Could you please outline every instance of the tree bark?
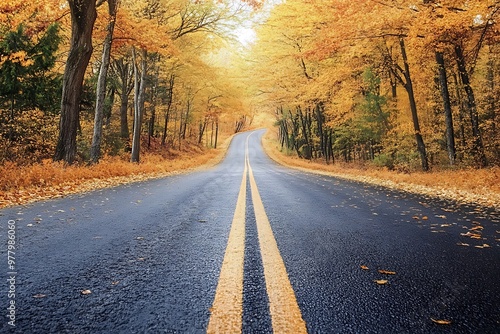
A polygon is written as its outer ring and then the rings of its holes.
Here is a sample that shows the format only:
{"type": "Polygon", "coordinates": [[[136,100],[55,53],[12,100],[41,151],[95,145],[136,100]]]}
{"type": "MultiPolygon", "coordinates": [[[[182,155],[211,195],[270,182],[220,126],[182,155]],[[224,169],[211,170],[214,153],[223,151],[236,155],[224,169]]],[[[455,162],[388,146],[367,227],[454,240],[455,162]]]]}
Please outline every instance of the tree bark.
{"type": "Polygon", "coordinates": [[[145,85],[147,55],[147,51],[144,49],[141,50],[142,55],[141,64],[141,76],[139,79],[139,73],[136,60],[135,49],[133,49],[133,56],[135,85],[134,108],[134,124],[132,144],[131,161],[137,163],[140,161],[140,149],[141,131],[144,112],[145,85]]]}
{"type": "Polygon", "coordinates": [[[151,137],[154,137],[154,130],[156,119],[156,110],[158,93],[159,77],[159,69],[160,69],[158,64],[160,60],[160,55],[157,53],[153,60],[155,67],[155,73],[151,89],[151,113],[148,130],[148,149],[151,145],[151,137]]]}
{"type": "Polygon", "coordinates": [[[424,171],[428,171],[429,167],[425,144],[422,137],[419,122],[416,104],[410,72],[408,60],[405,45],[404,40],[402,37],[398,40],[400,41],[401,54],[403,59],[404,65],[404,69],[403,74],[405,78],[405,88],[408,94],[415,134],[415,138],[417,143],[417,149],[419,153],[421,161],[422,168],[424,171]]]}
{"type": "Polygon", "coordinates": [[[479,117],[474,93],[470,83],[469,75],[466,69],[465,60],[462,48],[456,44],[455,51],[456,59],[460,77],[467,96],[466,104],[471,120],[473,140],[473,154],[475,158],[477,166],[483,168],[487,166],[487,161],[482,140],[479,124],[479,117]]]}
{"type": "Polygon", "coordinates": [[[166,143],[167,136],[168,126],[173,98],[173,89],[175,81],[175,75],[171,73],[169,80],[168,94],[167,96],[168,100],[167,101],[167,109],[165,114],[164,123],[163,135],[162,136],[161,144],[163,147],[166,143]]]}
{"type": "Polygon", "coordinates": [[[128,114],[128,102],[129,96],[133,88],[133,84],[132,77],[133,73],[130,66],[129,61],[124,57],[113,61],[113,66],[114,70],[121,81],[119,86],[121,90],[119,93],[120,97],[120,137],[127,140],[129,139],[128,114]]]}
{"type": "Polygon", "coordinates": [[[103,49],[102,60],[98,78],[96,93],[96,101],[94,123],[92,144],[90,150],[90,159],[91,163],[98,163],[101,155],[101,146],[103,122],[103,117],[104,105],[106,94],[106,87],[107,75],[110,63],[110,59],[113,34],[116,20],[116,10],[117,12],[116,0],[107,0],[108,4],[108,9],[110,17],[110,21],[107,27],[107,33],[103,45],[103,49]]]}
{"type": "Polygon", "coordinates": [[[215,142],[214,146],[215,150],[217,148],[218,138],[219,126],[218,117],[216,120],[215,138],[215,142]]]}
{"type": "Polygon", "coordinates": [[[445,65],[443,53],[441,52],[436,52],[435,55],[438,66],[439,76],[439,82],[440,90],[443,101],[444,114],[445,118],[446,132],[446,136],[447,148],[450,165],[455,165],[456,154],[455,145],[454,130],[451,105],[445,65]]]}
{"type": "Polygon", "coordinates": [[[79,123],[79,116],[84,76],[93,50],[92,45],[92,32],[97,15],[96,6],[96,0],[68,0],[71,14],[72,27],[70,47],[63,78],[63,85],[61,103],[61,109],[58,140],[54,157],[54,161],[63,161],[68,164],[72,164],[76,157],[77,149],[76,140],[79,123]]]}

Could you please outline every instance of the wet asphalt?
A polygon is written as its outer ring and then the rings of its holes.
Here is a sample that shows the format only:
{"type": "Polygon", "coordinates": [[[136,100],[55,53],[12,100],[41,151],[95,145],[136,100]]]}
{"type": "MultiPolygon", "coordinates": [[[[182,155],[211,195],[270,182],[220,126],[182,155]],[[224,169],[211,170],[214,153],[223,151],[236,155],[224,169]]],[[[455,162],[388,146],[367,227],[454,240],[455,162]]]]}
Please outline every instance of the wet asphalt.
{"type": "MultiPolygon", "coordinates": [[[[249,132],[235,136],[224,162],[208,170],[126,185],[0,211],[1,268],[0,301],[0,333],[205,333],[233,216],[244,166],[245,141],[249,132]],[[14,269],[8,267],[9,226],[15,228],[14,269]],[[15,328],[8,316],[12,300],[15,304],[15,328]],[[12,291],[11,276],[15,276],[14,297],[12,291]]],[[[395,191],[380,187],[287,169],[270,161],[261,149],[259,139],[264,131],[258,131],[249,137],[249,158],[261,196],[309,333],[500,333],[500,213],[493,210],[395,191]],[[432,320],[450,320],[450,324],[439,324],[432,320]],[[375,280],[386,280],[387,284],[379,285],[375,280]],[[391,271],[393,275],[381,273],[377,270],[391,271]],[[480,235],[480,239],[471,238],[471,234],[480,235]]],[[[244,267],[243,333],[270,333],[272,329],[252,202],[247,193],[246,240],[244,267]]]]}

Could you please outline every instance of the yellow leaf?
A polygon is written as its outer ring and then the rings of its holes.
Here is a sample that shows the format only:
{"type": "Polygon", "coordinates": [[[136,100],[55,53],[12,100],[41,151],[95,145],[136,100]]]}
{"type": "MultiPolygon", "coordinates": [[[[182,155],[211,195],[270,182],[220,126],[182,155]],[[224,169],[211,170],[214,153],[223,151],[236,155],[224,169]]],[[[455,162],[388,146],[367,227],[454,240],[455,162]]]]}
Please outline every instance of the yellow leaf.
{"type": "Polygon", "coordinates": [[[382,280],[375,280],[373,281],[379,285],[384,285],[388,284],[388,280],[380,279],[382,280]]]}
{"type": "Polygon", "coordinates": [[[449,320],[443,320],[435,319],[431,318],[432,321],[437,324],[443,325],[447,325],[451,324],[451,321],[449,320]]]}
{"type": "Polygon", "coordinates": [[[396,273],[397,272],[385,270],[378,270],[379,273],[389,275],[395,275],[396,273]]]}
{"type": "Polygon", "coordinates": [[[422,219],[423,220],[428,220],[428,217],[427,216],[423,216],[422,219]]]}
{"type": "Polygon", "coordinates": [[[475,226],[468,230],[471,230],[469,231],[479,230],[483,230],[484,227],[479,225],[478,225],[476,226],[475,226]]]}
{"type": "Polygon", "coordinates": [[[369,270],[369,269],[366,265],[362,265],[359,267],[363,270],[369,270]]]}

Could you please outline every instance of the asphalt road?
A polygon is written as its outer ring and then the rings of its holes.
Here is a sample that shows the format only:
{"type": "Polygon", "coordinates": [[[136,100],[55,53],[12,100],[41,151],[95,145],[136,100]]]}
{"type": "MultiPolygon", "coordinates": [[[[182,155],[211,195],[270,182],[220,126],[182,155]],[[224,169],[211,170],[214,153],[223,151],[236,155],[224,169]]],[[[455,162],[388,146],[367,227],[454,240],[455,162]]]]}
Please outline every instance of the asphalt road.
{"type": "Polygon", "coordinates": [[[2,210],[0,214],[1,266],[0,333],[205,333],[216,307],[214,299],[220,288],[221,273],[232,228],[236,223],[235,212],[240,196],[244,193],[244,253],[227,251],[242,266],[241,311],[228,310],[227,317],[239,318],[243,333],[280,332],[274,320],[293,312],[274,299],[278,294],[269,282],[277,269],[265,269],[263,264],[283,261],[287,275],[276,275],[283,286],[291,285],[301,320],[309,333],[500,333],[500,212],[468,206],[285,168],[274,163],[263,153],[260,142],[263,131],[236,135],[223,162],[211,169],[2,210]],[[261,217],[251,180],[256,184],[278,251],[264,250],[270,241],[263,242],[261,217]],[[275,256],[276,261],[268,261],[267,256],[275,256]],[[436,323],[446,320],[451,324],[436,323]]]}

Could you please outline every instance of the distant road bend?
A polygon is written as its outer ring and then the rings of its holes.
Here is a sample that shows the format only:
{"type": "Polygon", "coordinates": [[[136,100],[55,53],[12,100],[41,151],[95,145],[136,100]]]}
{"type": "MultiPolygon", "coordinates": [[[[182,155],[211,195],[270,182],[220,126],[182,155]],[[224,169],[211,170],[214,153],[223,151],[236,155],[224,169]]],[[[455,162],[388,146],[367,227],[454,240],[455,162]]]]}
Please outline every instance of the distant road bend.
{"type": "Polygon", "coordinates": [[[500,213],[483,208],[463,205],[350,181],[291,170],[274,163],[263,152],[260,141],[264,129],[235,135],[224,162],[208,170],[131,184],[0,211],[2,274],[0,305],[4,313],[0,326],[0,333],[442,333],[500,333],[500,213]]]}

